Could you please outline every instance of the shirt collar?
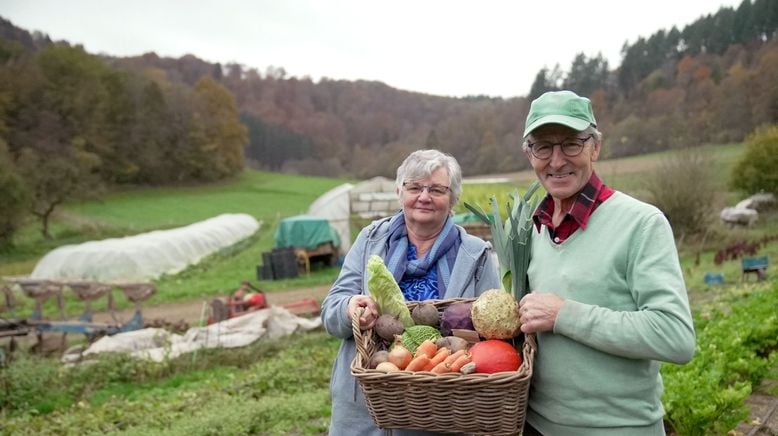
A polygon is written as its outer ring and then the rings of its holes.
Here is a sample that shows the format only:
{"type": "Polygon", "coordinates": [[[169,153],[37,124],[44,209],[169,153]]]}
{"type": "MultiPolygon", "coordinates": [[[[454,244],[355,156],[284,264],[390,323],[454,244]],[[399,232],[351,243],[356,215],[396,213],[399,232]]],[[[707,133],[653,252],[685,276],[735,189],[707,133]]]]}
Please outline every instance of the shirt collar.
{"type": "MultiPolygon", "coordinates": [[[[581,229],[585,229],[588,220],[597,199],[604,185],[599,177],[593,171],[588,182],[576,195],[575,203],[567,213],[577,222],[581,229]]],[[[541,224],[552,228],[552,219],[554,212],[555,205],[552,197],[548,193],[541,202],[534,213],[533,218],[537,231],[540,231],[541,224]]]]}

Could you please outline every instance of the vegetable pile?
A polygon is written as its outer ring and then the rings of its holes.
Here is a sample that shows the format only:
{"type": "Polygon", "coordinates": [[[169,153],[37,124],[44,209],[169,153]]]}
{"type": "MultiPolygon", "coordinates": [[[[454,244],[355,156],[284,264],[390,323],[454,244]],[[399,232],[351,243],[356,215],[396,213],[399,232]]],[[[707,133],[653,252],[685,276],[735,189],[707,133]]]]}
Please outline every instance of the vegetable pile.
{"type": "Polygon", "coordinates": [[[368,289],[376,301],[380,314],[373,329],[381,341],[378,350],[369,357],[366,368],[388,373],[402,371],[418,372],[423,371],[435,374],[462,373],[492,373],[518,370],[522,362],[521,356],[509,341],[519,334],[518,304],[511,294],[498,289],[487,291],[474,301],[450,303],[441,313],[433,302],[420,302],[410,311],[397,284],[379,256],[372,256],[368,262],[368,269],[371,275],[368,280],[368,289]]]}
{"type": "Polygon", "coordinates": [[[511,344],[502,340],[494,339],[477,342],[471,346],[466,340],[454,336],[440,337],[435,341],[427,338],[418,345],[413,352],[405,346],[400,336],[389,351],[383,350],[377,352],[372,355],[368,363],[368,368],[388,373],[402,371],[418,372],[423,371],[436,374],[459,373],[463,374],[478,373],[494,373],[508,371],[517,371],[521,366],[522,358],[511,344]]]}

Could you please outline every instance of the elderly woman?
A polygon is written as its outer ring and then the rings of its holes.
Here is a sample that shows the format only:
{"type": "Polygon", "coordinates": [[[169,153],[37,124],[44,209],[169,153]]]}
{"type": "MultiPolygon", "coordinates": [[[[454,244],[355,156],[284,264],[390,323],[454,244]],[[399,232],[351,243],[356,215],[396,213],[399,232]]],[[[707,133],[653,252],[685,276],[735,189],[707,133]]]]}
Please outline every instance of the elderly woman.
{"type": "MultiPolygon", "coordinates": [[[[332,412],[330,435],[355,435],[384,434],[375,425],[368,412],[362,394],[350,372],[350,364],[355,354],[351,318],[358,308],[365,308],[359,322],[362,329],[371,328],[379,314],[375,303],[368,293],[366,265],[370,255],[379,255],[393,274],[407,301],[476,297],[486,290],[501,287],[490,244],[466,232],[452,222],[451,215],[461,193],[461,168],[453,157],[436,150],[418,150],[409,155],[397,170],[396,188],[402,210],[393,216],[375,221],[362,230],[347,255],[341,272],[322,305],[322,318],[326,330],[332,335],[343,339],[334,366],[331,380],[332,412]]],[[[413,434],[417,432],[395,430],[392,434],[413,434]]]]}

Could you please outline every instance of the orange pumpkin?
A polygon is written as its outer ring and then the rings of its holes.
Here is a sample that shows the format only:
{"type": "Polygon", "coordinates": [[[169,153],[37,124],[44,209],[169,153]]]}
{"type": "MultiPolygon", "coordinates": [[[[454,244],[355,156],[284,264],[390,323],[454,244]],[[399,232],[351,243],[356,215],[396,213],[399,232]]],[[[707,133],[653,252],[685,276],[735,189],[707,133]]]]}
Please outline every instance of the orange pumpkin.
{"type": "Polygon", "coordinates": [[[516,350],[510,343],[496,339],[487,340],[475,343],[469,350],[470,355],[472,360],[475,364],[475,372],[480,373],[493,373],[507,371],[517,371],[522,362],[521,357],[516,350]]]}

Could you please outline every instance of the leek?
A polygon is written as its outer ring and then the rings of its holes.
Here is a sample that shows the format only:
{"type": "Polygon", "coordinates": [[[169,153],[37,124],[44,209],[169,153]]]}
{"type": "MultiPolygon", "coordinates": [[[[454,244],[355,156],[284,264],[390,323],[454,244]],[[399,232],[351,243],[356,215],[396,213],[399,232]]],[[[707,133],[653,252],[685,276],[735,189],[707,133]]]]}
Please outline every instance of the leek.
{"type": "Polygon", "coordinates": [[[510,195],[513,199],[513,203],[508,201],[506,207],[507,218],[503,220],[501,216],[500,209],[495,196],[491,197],[492,214],[488,214],[478,205],[473,206],[465,202],[464,206],[473,213],[482,221],[490,226],[494,247],[499,262],[503,288],[512,293],[517,301],[529,292],[528,286],[527,275],[531,252],[530,239],[533,225],[532,214],[538,203],[538,199],[533,196],[540,185],[538,181],[534,181],[523,196],[516,192],[510,195]]]}

